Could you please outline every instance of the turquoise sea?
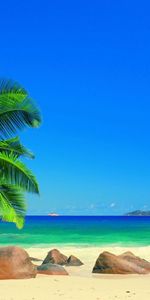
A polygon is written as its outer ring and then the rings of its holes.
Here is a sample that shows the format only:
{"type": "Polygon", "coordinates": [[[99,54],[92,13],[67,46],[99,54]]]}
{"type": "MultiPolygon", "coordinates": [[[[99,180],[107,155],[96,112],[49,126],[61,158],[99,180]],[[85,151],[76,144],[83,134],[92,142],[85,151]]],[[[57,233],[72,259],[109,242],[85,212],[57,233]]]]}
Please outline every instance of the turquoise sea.
{"type": "Polygon", "coordinates": [[[27,216],[26,219],[24,228],[22,230],[18,230],[13,223],[0,222],[0,245],[6,245],[13,244],[26,247],[47,247],[52,244],[58,245],[58,244],[70,246],[76,245],[81,246],[101,246],[105,245],[110,246],[114,245],[119,246],[146,246],[150,245],[150,217],[105,216],[60,216],[56,217],[44,216],[27,216]]]}

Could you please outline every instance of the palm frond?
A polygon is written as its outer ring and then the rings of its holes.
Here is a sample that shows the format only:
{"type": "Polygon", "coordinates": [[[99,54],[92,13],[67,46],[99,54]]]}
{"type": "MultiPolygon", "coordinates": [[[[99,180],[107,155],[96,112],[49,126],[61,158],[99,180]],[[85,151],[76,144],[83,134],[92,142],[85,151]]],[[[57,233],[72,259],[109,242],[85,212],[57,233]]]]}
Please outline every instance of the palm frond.
{"type": "Polygon", "coordinates": [[[39,193],[38,183],[37,183],[36,179],[32,173],[21,161],[17,160],[17,157],[12,154],[8,154],[4,152],[3,152],[1,153],[0,154],[0,175],[3,180],[7,180],[5,181],[9,184],[13,184],[21,188],[26,192],[39,193]]]}
{"type": "Polygon", "coordinates": [[[34,158],[34,154],[29,150],[24,147],[20,142],[19,138],[17,137],[13,138],[7,140],[4,140],[0,141],[0,152],[4,152],[9,154],[13,154],[18,157],[23,156],[33,159],[34,158]]]}
{"type": "Polygon", "coordinates": [[[21,86],[18,83],[11,80],[5,79],[1,79],[0,82],[0,99],[6,99],[7,96],[7,99],[15,101],[20,102],[26,98],[28,94],[28,92],[21,86]]]}
{"type": "Polygon", "coordinates": [[[12,185],[4,184],[0,184],[0,217],[3,221],[12,222],[16,223],[16,226],[20,229],[23,227],[24,223],[24,219],[26,210],[25,199],[23,193],[20,192],[18,188],[12,185]]]}
{"type": "Polygon", "coordinates": [[[1,137],[9,137],[13,134],[17,132],[16,131],[24,129],[26,127],[37,127],[40,125],[41,121],[41,115],[39,110],[35,104],[32,99],[29,98],[28,94],[22,87],[15,83],[14,82],[5,80],[0,82],[0,133],[1,137]]]}

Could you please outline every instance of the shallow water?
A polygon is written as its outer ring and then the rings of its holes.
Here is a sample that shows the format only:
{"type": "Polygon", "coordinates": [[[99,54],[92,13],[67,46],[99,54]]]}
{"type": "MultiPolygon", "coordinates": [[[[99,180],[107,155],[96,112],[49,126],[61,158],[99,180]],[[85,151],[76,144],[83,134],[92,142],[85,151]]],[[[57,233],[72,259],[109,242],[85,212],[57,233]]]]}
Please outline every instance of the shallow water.
{"type": "Polygon", "coordinates": [[[82,246],[103,246],[107,245],[130,246],[146,246],[150,245],[150,217],[104,216],[60,216],[56,217],[44,216],[27,216],[24,228],[22,230],[18,230],[15,226],[15,224],[10,223],[0,222],[0,244],[3,245],[14,244],[27,247],[43,247],[52,244],[58,244],[82,246]]]}

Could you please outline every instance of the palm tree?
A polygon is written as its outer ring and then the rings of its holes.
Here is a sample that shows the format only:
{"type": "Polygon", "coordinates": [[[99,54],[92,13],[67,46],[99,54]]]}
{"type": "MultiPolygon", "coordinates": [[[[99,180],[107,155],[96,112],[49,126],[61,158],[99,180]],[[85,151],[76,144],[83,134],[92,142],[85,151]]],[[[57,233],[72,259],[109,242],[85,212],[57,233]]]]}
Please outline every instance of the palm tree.
{"type": "Polygon", "coordinates": [[[20,130],[22,130],[26,127],[38,127],[41,122],[41,116],[38,109],[28,94],[27,91],[18,84],[9,80],[1,80],[0,83],[0,217],[3,221],[14,222],[18,228],[22,228],[24,223],[24,219],[26,211],[25,192],[29,192],[39,194],[39,188],[36,179],[32,173],[20,159],[22,157],[34,158],[33,154],[21,144],[18,137],[12,137],[20,130]]]}

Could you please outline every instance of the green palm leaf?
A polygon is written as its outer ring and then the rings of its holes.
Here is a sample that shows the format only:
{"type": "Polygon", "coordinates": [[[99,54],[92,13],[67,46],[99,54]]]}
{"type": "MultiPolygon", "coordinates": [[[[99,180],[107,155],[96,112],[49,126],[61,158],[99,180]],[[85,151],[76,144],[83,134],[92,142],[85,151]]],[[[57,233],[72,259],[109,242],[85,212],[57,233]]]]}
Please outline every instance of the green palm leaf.
{"type": "Polygon", "coordinates": [[[4,152],[9,154],[13,154],[18,157],[23,156],[30,158],[32,158],[33,160],[34,156],[33,153],[29,150],[24,147],[20,142],[19,138],[17,137],[9,139],[8,140],[4,140],[0,141],[0,152],[4,152]]]}
{"type": "Polygon", "coordinates": [[[24,156],[31,158],[35,158],[33,154],[21,144],[18,137],[9,138],[19,130],[21,130],[27,127],[38,127],[41,122],[41,118],[40,111],[29,96],[27,91],[18,84],[10,80],[0,80],[0,217],[4,221],[15,222],[18,228],[23,228],[24,220],[26,210],[25,201],[23,192],[28,192],[39,193],[38,183],[37,183],[36,179],[32,173],[25,165],[25,164],[18,160],[19,157],[24,156]]]}
{"type": "Polygon", "coordinates": [[[2,99],[6,99],[7,96],[7,100],[14,100],[18,102],[18,101],[22,102],[22,100],[23,100],[27,97],[28,93],[25,89],[18,84],[18,83],[11,80],[3,79],[1,79],[0,82],[0,98],[2,99]]]}
{"type": "Polygon", "coordinates": [[[22,162],[17,160],[17,156],[15,156],[12,154],[8,154],[4,152],[0,153],[0,174],[1,178],[7,182],[9,184],[13,184],[21,188],[25,191],[35,193],[39,193],[38,183],[37,183],[36,179],[32,173],[22,162]]]}
{"type": "Polygon", "coordinates": [[[0,184],[0,216],[3,221],[12,222],[16,223],[16,226],[21,229],[23,227],[24,223],[24,218],[26,210],[25,200],[23,194],[24,193],[21,193],[17,187],[11,185],[5,184],[0,184]]]}
{"type": "Polygon", "coordinates": [[[22,87],[15,83],[11,81],[4,80],[0,82],[0,133],[1,137],[6,136],[4,137],[8,137],[13,134],[17,132],[16,131],[24,129],[26,126],[31,127],[37,127],[40,125],[41,121],[41,117],[40,113],[38,109],[32,100],[29,98],[27,93],[22,87]]]}

